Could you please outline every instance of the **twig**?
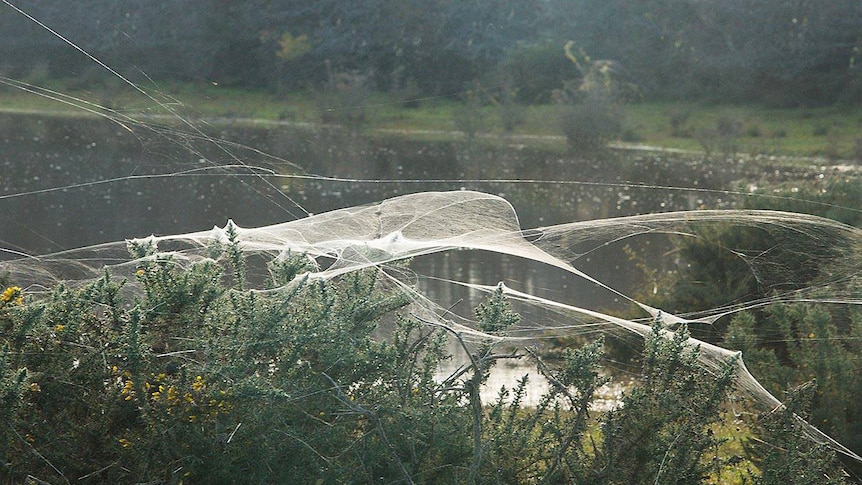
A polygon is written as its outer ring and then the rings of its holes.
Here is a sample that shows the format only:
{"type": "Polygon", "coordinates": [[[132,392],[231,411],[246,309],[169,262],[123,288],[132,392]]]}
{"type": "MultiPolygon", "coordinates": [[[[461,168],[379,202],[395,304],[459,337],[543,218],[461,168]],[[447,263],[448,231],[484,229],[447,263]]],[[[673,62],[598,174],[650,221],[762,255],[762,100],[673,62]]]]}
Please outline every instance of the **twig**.
{"type": "Polygon", "coordinates": [[[51,485],[51,483],[40,479],[32,475],[28,474],[26,478],[28,482],[31,480],[44,485],[51,485]]]}
{"type": "Polygon", "coordinates": [[[577,404],[577,400],[570,392],[567,386],[562,383],[552,374],[547,366],[533,350],[525,349],[528,353],[536,362],[541,375],[547,379],[556,389],[568,399],[573,407],[577,404]]]}
{"type": "Polygon", "coordinates": [[[329,459],[315,449],[308,443],[299,437],[292,433],[282,430],[277,430],[280,432],[297,441],[306,447],[315,454],[326,463],[331,466],[331,463],[329,459]]]}
{"type": "Polygon", "coordinates": [[[242,424],[242,422],[239,422],[234,429],[230,434],[226,442],[228,444],[231,442],[235,434],[238,430],[242,424]]]}
{"type": "Polygon", "coordinates": [[[41,459],[52,469],[59,475],[62,477],[65,483],[70,484],[69,480],[65,476],[61,471],[57,468],[28,441],[22,437],[18,431],[12,426],[9,427],[19,440],[28,445],[33,453],[41,459]]]}
{"type": "MultiPolygon", "coordinates": [[[[475,483],[482,457],[484,449],[482,442],[482,415],[483,411],[481,401],[481,397],[479,392],[481,371],[479,364],[473,354],[467,346],[460,334],[450,327],[440,322],[430,322],[426,320],[421,320],[426,323],[439,326],[453,335],[458,341],[470,360],[474,372],[473,376],[469,381],[469,399],[471,406],[472,412],[474,447],[474,457],[469,472],[467,482],[469,485],[475,483]]],[[[467,372],[468,367],[462,369],[449,378],[454,379],[467,372]]]]}
{"type": "MultiPolygon", "coordinates": [[[[575,424],[569,427],[569,432],[565,439],[559,448],[552,464],[547,471],[541,483],[543,484],[548,482],[554,472],[561,467],[566,454],[580,433],[585,421],[589,416],[588,406],[594,391],[594,383],[581,395],[579,399],[572,395],[567,386],[560,382],[536,353],[529,349],[526,350],[536,362],[539,372],[562,394],[564,394],[569,401],[573,412],[575,412],[575,424]]],[[[595,442],[593,446],[595,449],[595,442]]]]}
{"type": "Polygon", "coordinates": [[[680,432],[675,438],[666,451],[660,464],[659,470],[657,472],[656,478],[654,484],[656,485],[659,483],[659,479],[669,454],[679,438],[682,436],[683,432],[680,432]]]}
{"type": "Polygon", "coordinates": [[[111,463],[106,466],[80,477],[77,479],[80,481],[87,479],[93,476],[101,473],[118,464],[118,462],[114,461],[116,462],[111,463]]]}
{"type": "MultiPolygon", "coordinates": [[[[507,354],[487,354],[478,359],[469,348],[459,332],[442,322],[432,322],[415,315],[413,316],[424,323],[442,328],[454,336],[470,360],[471,365],[467,367],[462,367],[455,372],[442,383],[448,387],[450,383],[468,372],[472,366],[473,376],[464,383],[468,391],[472,414],[472,428],[474,451],[473,461],[468,473],[467,484],[475,484],[487,444],[483,443],[482,439],[483,431],[482,426],[484,414],[480,391],[484,371],[490,368],[487,363],[506,358],[518,358],[523,357],[517,351],[507,354]]],[[[490,347],[486,350],[490,352],[490,347]]]]}

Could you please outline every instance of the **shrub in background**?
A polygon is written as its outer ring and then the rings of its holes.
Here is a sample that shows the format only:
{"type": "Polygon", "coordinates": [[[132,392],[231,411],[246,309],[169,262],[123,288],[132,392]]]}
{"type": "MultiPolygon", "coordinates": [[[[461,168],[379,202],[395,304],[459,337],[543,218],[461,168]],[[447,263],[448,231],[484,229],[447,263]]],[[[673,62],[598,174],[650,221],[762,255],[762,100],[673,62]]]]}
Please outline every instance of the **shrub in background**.
{"type": "Polygon", "coordinates": [[[339,124],[354,129],[360,128],[367,118],[367,104],[372,93],[370,83],[370,74],[362,73],[358,71],[349,71],[333,73],[331,66],[327,62],[327,82],[322,90],[315,92],[315,100],[323,123],[330,123],[339,124]]]}
{"type": "Polygon", "coordinates": [[[514,130],[525,122],[526,118],[525,106],[517,99],[518,89],[511,87],[513,83],[511,80],[504,78],[504,80],[500,85],[500,92],[496,99],[501,123],[505,132],[511,134],[514,130]]]}
{"type": "Polygon", "coordinates": [[[560,45],[551,41],[541,41],[539,42],[519,44],[508,51],[498,67],[506,76],[512,80],[512,85],[518,86],[517,101],[528,104],[536,104],[547,103],[551,97],[551,92],[559,86],[561,82],[570,76],[571,64],[566,58],[560,45]]]}
{"type": "Polygon", "coordinates": [[[668,118],[671,129],[671,135],[675,137],[686,138],[690,137],[692,135],[689,127],[688,126],[688,122],[692,114],[691,109],[685,108],[672,111],[668,114],[668,118]]]}
{"type": "Polygon", "coordinates": [[[560,105],[559,119],[560,127],[567,141],[569,148],[574,152],[580,152],[593,153],[604,149],[609,142],[619,137],[622,131],[623,111],[617,103],[600,94],[588,94],[580,99],[569,103],[564,103],[560,105]]]}
{"type": "Polygon", "coordinates": [[[472,89],[467,89],[461,96],[461,102],[456,108],[453,113],[453,123],[458,130],[464,133],[468,141],[473,141],[477,134],[484,130],[486,126],[486,117],[483,111],[483,101],[480,96],[481,92],[481,87],[475,84],[472,89]]]}

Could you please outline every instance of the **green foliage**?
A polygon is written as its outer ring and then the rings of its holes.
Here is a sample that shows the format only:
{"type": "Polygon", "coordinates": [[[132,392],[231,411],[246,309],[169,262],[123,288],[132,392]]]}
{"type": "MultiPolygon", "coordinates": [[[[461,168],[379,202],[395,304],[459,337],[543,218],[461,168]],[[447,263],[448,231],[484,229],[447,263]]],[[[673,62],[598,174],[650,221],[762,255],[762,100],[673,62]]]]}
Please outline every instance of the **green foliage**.
{"type": "Polygon", "coordinates": [[[276,41],[280,49],[276,51],[276,55],[279,59],[286,60],[290,60],[299,58],[308,53],[312,49],[307,35],[303,34],[293,36],[290,32],[286,32],[276,41]]]}
{"type": "MultiPolygon", "coordinates": [[[[622,407],[605,415],[598,430],[588,408],[598,388],[609,380],[601,374],[604,341],[564,350],[560,364],[551,366],[526,349],[551,387],[535,406],[524,405],[528,377],[500,390],[498,399],[484,404],[479,391],[498,361],[522,356],[491,341],[469,345],[455,328],[409,318],[400,310],[408,302],[373,271],[345,275],[337,280],[312,282],[299,276],[309,265],[302,255],[282,255],[270,262],[270,291],[242,290],[252,271],[231,234],[223,245],[211,248],[211,258],[192,263],[159,251],[151,242],[130,244],[138,265],[132,280],[124,281],[109,273],[80,287],[59,286],[40,298],[25,295],[16,287],[7,288],[0,302],[0,450],[2,482],[17,483],[30,479],[52,483],[88,480],[109,483],[565,483],[700,483],[721,464],[707,455],[720,443],[708,428],[719,419],[732,374],[730,364],[715,376],[697,365],[698,348],[689,346],[686,331],[672,333],[655,326],[646,344],[642,382],[625,396],[622,407]],[[439,376],[451,336],[465,349],[469,361],[448,376],[439,376]]],[[[475,310],[480,330],[499,336],[519,323],[500,286],[475,310]]]]}
{"type": "MultiPolygon", "coordinates": [[[[771,227],[769,231],[760,228],[726,224],[717,225],[699,231],[696,237],[673,238],[681,263],[674,273],[664,273],[662,286],[671,289],[658,296],[644,294],[643,298],[664,309],[676,313],[717,308],[730,303],[740,303],[766,297],[776,291],[794,290],[810,285],[823,275],[831,274],[830,264],[844,264],[840,252],[856,244],[852,236],[821,233],[827,240],[816,237],[821,234],[813,231],[810,237],[798,237],[794,228],[771,227]]],[[[851,176],[833,179],[823,186],[805,186],[795,189],[798,197],[778,199],[752,196],[745,199],[745,208],[790,211],[827,217],[851,225],[860,226],[862,218],[856,208],[862,201],[862,191],[859,177],[851,176]]],[[[654,269],[644,268],[649,277],[654,269]]]]}
{"type": "MultiPolygon", "coordinates": [[[[810,422],[852,450],[862,449],[862,407],[858,403],[862,388],[859,376],[862,371],[860,313],[854,306],[813,304],[775,304],[735,315],[726,329],[718,328],[722,345],[730,349],[741,350],[749,370],[773,394],[779,396],[788,388],[810,381],[816,382],[817,390],[811,394],[810,422]]],[[[666,275],[662,285],[671,289],[655,304],[676,312],[696,311],[770,296],[776,291],[792,290],[821,283],[823,277],[832,274],[831,264],[844,264],[837,251],[857,244],[851,239],[831,238],[825,241],[814,237],[799,238],[790,233],[778,233],[749,228],[716,226],[712,232],[703,233],[697,238],[679,239],[679,253],[683,262],[677,273],[666,275]],[[767,253],[770,261],[760,261],[757,255],[767,253]],[[775,282],[795,282],[794,286],[776,285],[775,282]]],[[[857,206],[858,180],[853,176],[832,180],[824,190],[803,187],[801,200],[781,200],[753,197],[745,201],[751,208],[791,210],[835,218],[849,224],[859,225],[858,214],[848,208],[857,206]]],[[[831,291],[855,294],[859,281],[830,282],[831,291]]],[[[756,427],[756,433],[773,433],[777,430],[765,426],[756,427]]],[[[775,440],[783,440],[787,435],[779,435],[775,440]]],[[[799,432],[797,426],[786,432],[799,432]]],[[[812,457],[820,452],[811,449],[812,457]]]]}
{"type": "MultiPolygon", "coordinates": [[[[18,412],[21,406],[23,394],[28,390],[26,384],[28,379],[26,368],[14,369],[10,368],[8,344],[0,352],[0,422],[7,423],[15,422],[18,418],[18,412]]],[[[0,431],[0,463],[7,463],[8,444],[14,435],[4,426],[0,431]]]]}
{"type": "Polygon", "coordinates": [[[778,357],[775,346],[765,346],[760,343],[764,340],[769,340],[767,327],[759,325],[754,313],[750,312],[743,312],[736,315],[731,322],[724,337],[724,346],[729,349],[740,350],[747,367],[762,385],[773,392],[785,389],[792,378],[792,370],[783,366],[778,357]],[[760,328],[761,332],[756,331],[760,328]]]}
{"type": "Polygon", "coordinates": [[[480,329],[485,332],[493,334],[497,334],[505,330],[518,324],[520,317],[512,311],[505,297],[502,286],[498,286],[488,299],[488,300],[482,303],[475,309],[475,313],[479,321],[480,329]]]}
{"type": "MultiPolygon", "coordinates": [[[[252,1],[226,4],[217,9],[198,3],[117,6],[106,0],[91,0],[72,7],[40,3],[20,7],[46,25],[63,26],[59,33],[117,69],[132,64],[138,69],[123,74],[136,81],[152,76],[157,83],[193,79],[250,87],[298,89],[319,83],[326,78],[322,66],[328,61],[338,68],[372,72],[380,85],[401,69],[403,79],[415,79],[422,96],[452,94],[463,84],[495,68],[506,69],[522,87],[524,102],[545,101],[550,90],[565,77],[565,63],[560,52],[565,41],[573,39],[589,51],[625,64],[638,84],[655,97],[739,100],[754,100],[780,106],[859,101],[862,96],[859,65],[859,3],[851,0],[829,2],[652,0],[610,4],[596,0],[525,0],[518,2],[390,2],[378,0],[349,4],[327,1],[310,8],[301,3],[252,1]],[[134,42],[118,41],[116,32],[128,32],[134,42]],[[91,21],[97,12],[101,22],[91,21]]],[[[0,52],[4,61],[4,75],[42,85],[56,77],[84,79],[89,89],[106,76],[90,59],[68,55],[73,51],[8,7],[0,17],[0,52]]]]}
{"type": "Polygon", "coordinates": [[[793,188],[780,185],[772,189],[782,191],[795,190],[795,197],[777,202],[771,198],[751,197],[746,202],[747,207],[757,209],[773,209],[818,215],[857,227],[862,227],[862,213],[857,209],[862,206],[862,177],[853,173],[842,176],[830,177],[824,184],[804,184],[793,188]]]}
{"type": "Polygon", "coordinates": [[[621,107],[615,102],[601,95],[591,94],[571,103],[561,104],[559,119],[560,127],[568,143],[569,148],[574,152],[593,153],[605,149],[607,144],[619,136],[622,130],[622,123],[623,117],[621,107]]]}
{"type": "Polygon", "coordinates": [[[673,311],[688,311],[715,308],[727,303],[753,299],[761,294],[756,273],[743,254],[729,252],[729,248],[746,248],[753,254],[768,249],[773,242],[772,238],[757,231],[727,226],[705,231],[696,238],[682,241],[679,254],[687,263],[680,271],[680,277],[674,282],[670,294],[674,301],[669,305],[661,307],[673,311]]]}
{"type": "MultiPolygon", "coordinates": [[[[741,350],[749,371],[774,395],[781,396],[784,390],[810,381],[814,390],[806,391],[807,397],[789,407],[811,406],[805,411],[775,412],[750,425],[758,440],[769,444],[757,449],[764,457],[762,483],[779,483],[786,478],[795,476],[802,481],[788,483],[842,483],[837,481],[817,481],[827,476],[837,480],[831,452],[799,437],[805,428],[791,412],[804,416],[816,427],[857,453],[862,447],[862,407],[858,404],[862,389],[862,348],[860,344],[862,314],[854,305],[806,304],[773,304],[735,315],[727,327],[713,326],[704,337],[720,341],[725,348],[741,350]]],[[[851,235],[833,237],[831,233],[812,230],[808,237],[794,237],[789,228],[768,231],[752,227],[715,226],[712,231],[700,233],[697,238],[677,239],[681,263],[675,273],[665,272],[660,285],[671,290],[659,296],[644,295],[655,305],[679,313],[701,310],[758,299],[765,301],[775,293],[828,283],[830,294],[858,294],[859,279],[831,281],[835,273],[833,266],[846,263],[838,252],[858,244],[851,235]]],[[[849,208],[858,206],[858,178],[850,176],[833,179],[823,188],[803,186],[801,200],[749,197],[745,204],[751,208],[790,210],[834,218],[858,226],[858,214],[849,208]]],[[[645,272],[655,278],[654,268],[645,272]]]]}
{"type": "Polygon", "coordinates": [[[603,341],[601,340],[577,349],[566,349],[561,367],[551,368],[536,355],[532,355],[542,376],[549,380],[550,388],[535,407],[525,408],[521,405],[529,378],[525,375],[513,389],[501,389],[497,401],[490,406],[487,421],[487,440],[490,456],[485,467],[487,475],[503,483],[518,483],[523,480],[532,483],[557,483],[581,476],[589,455],[585,447],[585,438],[590,422],[588,407],[597,389],[610,379],[600,375],[603,341]]]}
{"type": "MultiPolygon", "coordinates": [[[[395,362],[425,358],[424,346],[411,343],[412,354],[398,354],[393,346],[372,338],[380,317],[405,304],[401,298],[382,292],[372,274],[349,275],[339,285],[303,283],[264,294],[226,287],[242,280],[243,264],[237,264],[234,241],[225,247],[226,268],[235,272],[226,278],[222,265],[211,259],[185,266],[145,245],[130,248],[140,258],[135,284],[141,286],[141,300],[123,301],[119,292],[125,285],[108,275],[79,289],[59,287],[49,296],[3,312],[2,371],[3,423],[4,475],[16,482],[28,474],[49,481],[89,477],[103,482],[160,481],[175,483],[189,478],[202,483],[306,481],[310,476],[343,482],[365,465],[368,477],[391,466],[387,455],[373,453],[381,438],[365,433],[374,427],[340,403],[343,395],[358,406],[372,402],[376,418],[410,420],[398,407],[392,387],[395,375],[407,398],[418,399],[412,389],[428,389],[432,382],[427,371],[396,374],[395,362]]],[[[275,281],[304,266],[304,259],[273,263],[275,281]]]]}
{"type": "Polygon", "coordinates": [[[571,65],[564,55],[563,46],[550,41],[539,41],[534,43],[518,45],[506,53],[506,57],[500,62],[499,69],[512,79],[514,85],[518,86],[517,96],[520,101],[533,104],[550,102],[550,93],[571,75],[571,65]]]}
{"type": "Polygon", "coordinates": [[[589,471],[590,483],[620,484],[639,483],[702,483],[710,472],[717,472],[722,464],[707,459],[708,454],[716,450],[720,442],[709,427],[721,419],[722,410],[721,406],[731,388],[734,366],[728,361],[718,375],[713,375],[703,369],[697,362],[699,349],[691,345],[686,328],[672,334],[656,323],[646,342],[643,369],[643,384],[635,388],[623,398],[621,407],[607,414],[602,423],[603,441],[595,450],[595,460],[589,471]]]}
{"type": "Polygon", "coordinates": [[[810,397],[811,411],[806,413],[810,422],[851,449],[858,450],[862,447],[862,408],[857,399],[862,391],[862,346],[859,339],[862,334],[862,312],[856,309],[845,311],[812,304],[791,305],[773,305],[760,314],[744,313],[734,318],[729,328],[725,343],[728,347],[741,349],[751,371],[774,394],[779,395],[784,389],[811,381],[816,384],[816,392],[812,391],[810,397]]]}
{"type": "Polygon", "coordinates": [[[825,446],[817,444],[806,437],[804,427],[801,420],[809,416],[811,399],[816,392],[816,385],[813,381],[790,390],[785,399],[785,407],[763,415],[759,418],[756,430],[759,438],[751,443],[749,447],[762,474],[753,478],[753,483],[759,485],[833,485],[846,483],[844,471],[837,464],[834,452],[825,446]]]}

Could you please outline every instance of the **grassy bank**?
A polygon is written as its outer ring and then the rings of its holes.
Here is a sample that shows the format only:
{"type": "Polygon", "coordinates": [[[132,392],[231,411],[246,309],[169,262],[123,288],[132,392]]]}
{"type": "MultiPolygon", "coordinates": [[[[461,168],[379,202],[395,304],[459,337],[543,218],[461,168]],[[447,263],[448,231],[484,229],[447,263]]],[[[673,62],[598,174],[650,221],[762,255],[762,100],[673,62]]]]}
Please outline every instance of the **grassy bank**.
{"type": "MultiPolygon", "coordinates": [[[[39,96],[21,90],[6,88],[0,90],[0,106],[7,111],[83,112],[70,104],[94,103],[91,107],[103,106],[130,116],[178,114],[190,118],[248,118],[281,122],[342,123],[413,137],[439,138],[462,137],[464,129],[475,130],[477,136],[515,136],[519,143],[548,145],[562,148],[566,145],[557,121],[559,105],[517,106],[511,109],[492,104],[469,106],[447,97],[425,98],[410,108],[391,96],[369,93],[337,93],[326,95],[307,91],[278,95],[267,92],[244,91],[213,85],[158,85],[145,88],[152,98],[130,89],[68,90],[57,86],[56,93],[39,96]],[[515,126],[508,132],[504,127],[507,120],[515,126]]],[[[855,106],[779,109],[750,105],[728,105],[673,102],[641,102],[625,105],[622,143],[710,153],[726,153],[730,150],[747,155],[761,154],[827,158],[835,160],[862,160],[862,108],[855,106]]]]}

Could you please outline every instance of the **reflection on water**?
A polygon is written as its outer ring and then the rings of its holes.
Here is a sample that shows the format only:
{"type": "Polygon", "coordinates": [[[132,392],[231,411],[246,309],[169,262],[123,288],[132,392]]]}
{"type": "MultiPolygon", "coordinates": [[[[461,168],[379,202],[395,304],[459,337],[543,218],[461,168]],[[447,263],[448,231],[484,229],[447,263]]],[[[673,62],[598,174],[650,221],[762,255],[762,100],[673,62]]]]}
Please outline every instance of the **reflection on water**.
{"type": "MultiPolygon", "coordinates": [[[[547,393],[550,386],[549,382],[532,367],[518,363],[514,365],[499,364],[492,369],[488,380],[482,388],[480,395],[483,403],[488,404],[496,402],[500,397],[501,390],[504,386],[508,391],[505,402],[511,402],[513,389],[524,376],[528,376],[528,385],[525,389],[522,405],[527,406],[534,406],[538,404],[543,395],[547,393]]],[[[633,386],[632,380],[617,376],[613,376],[609,382],[599,388],[590,404],[590,409],[599,412],[606,412],[618,406],[624,393],[633,386]]],[[[456,364],[442,367],[438,373],[438,377],[441,381],[460,369],[456,364]]]]}

